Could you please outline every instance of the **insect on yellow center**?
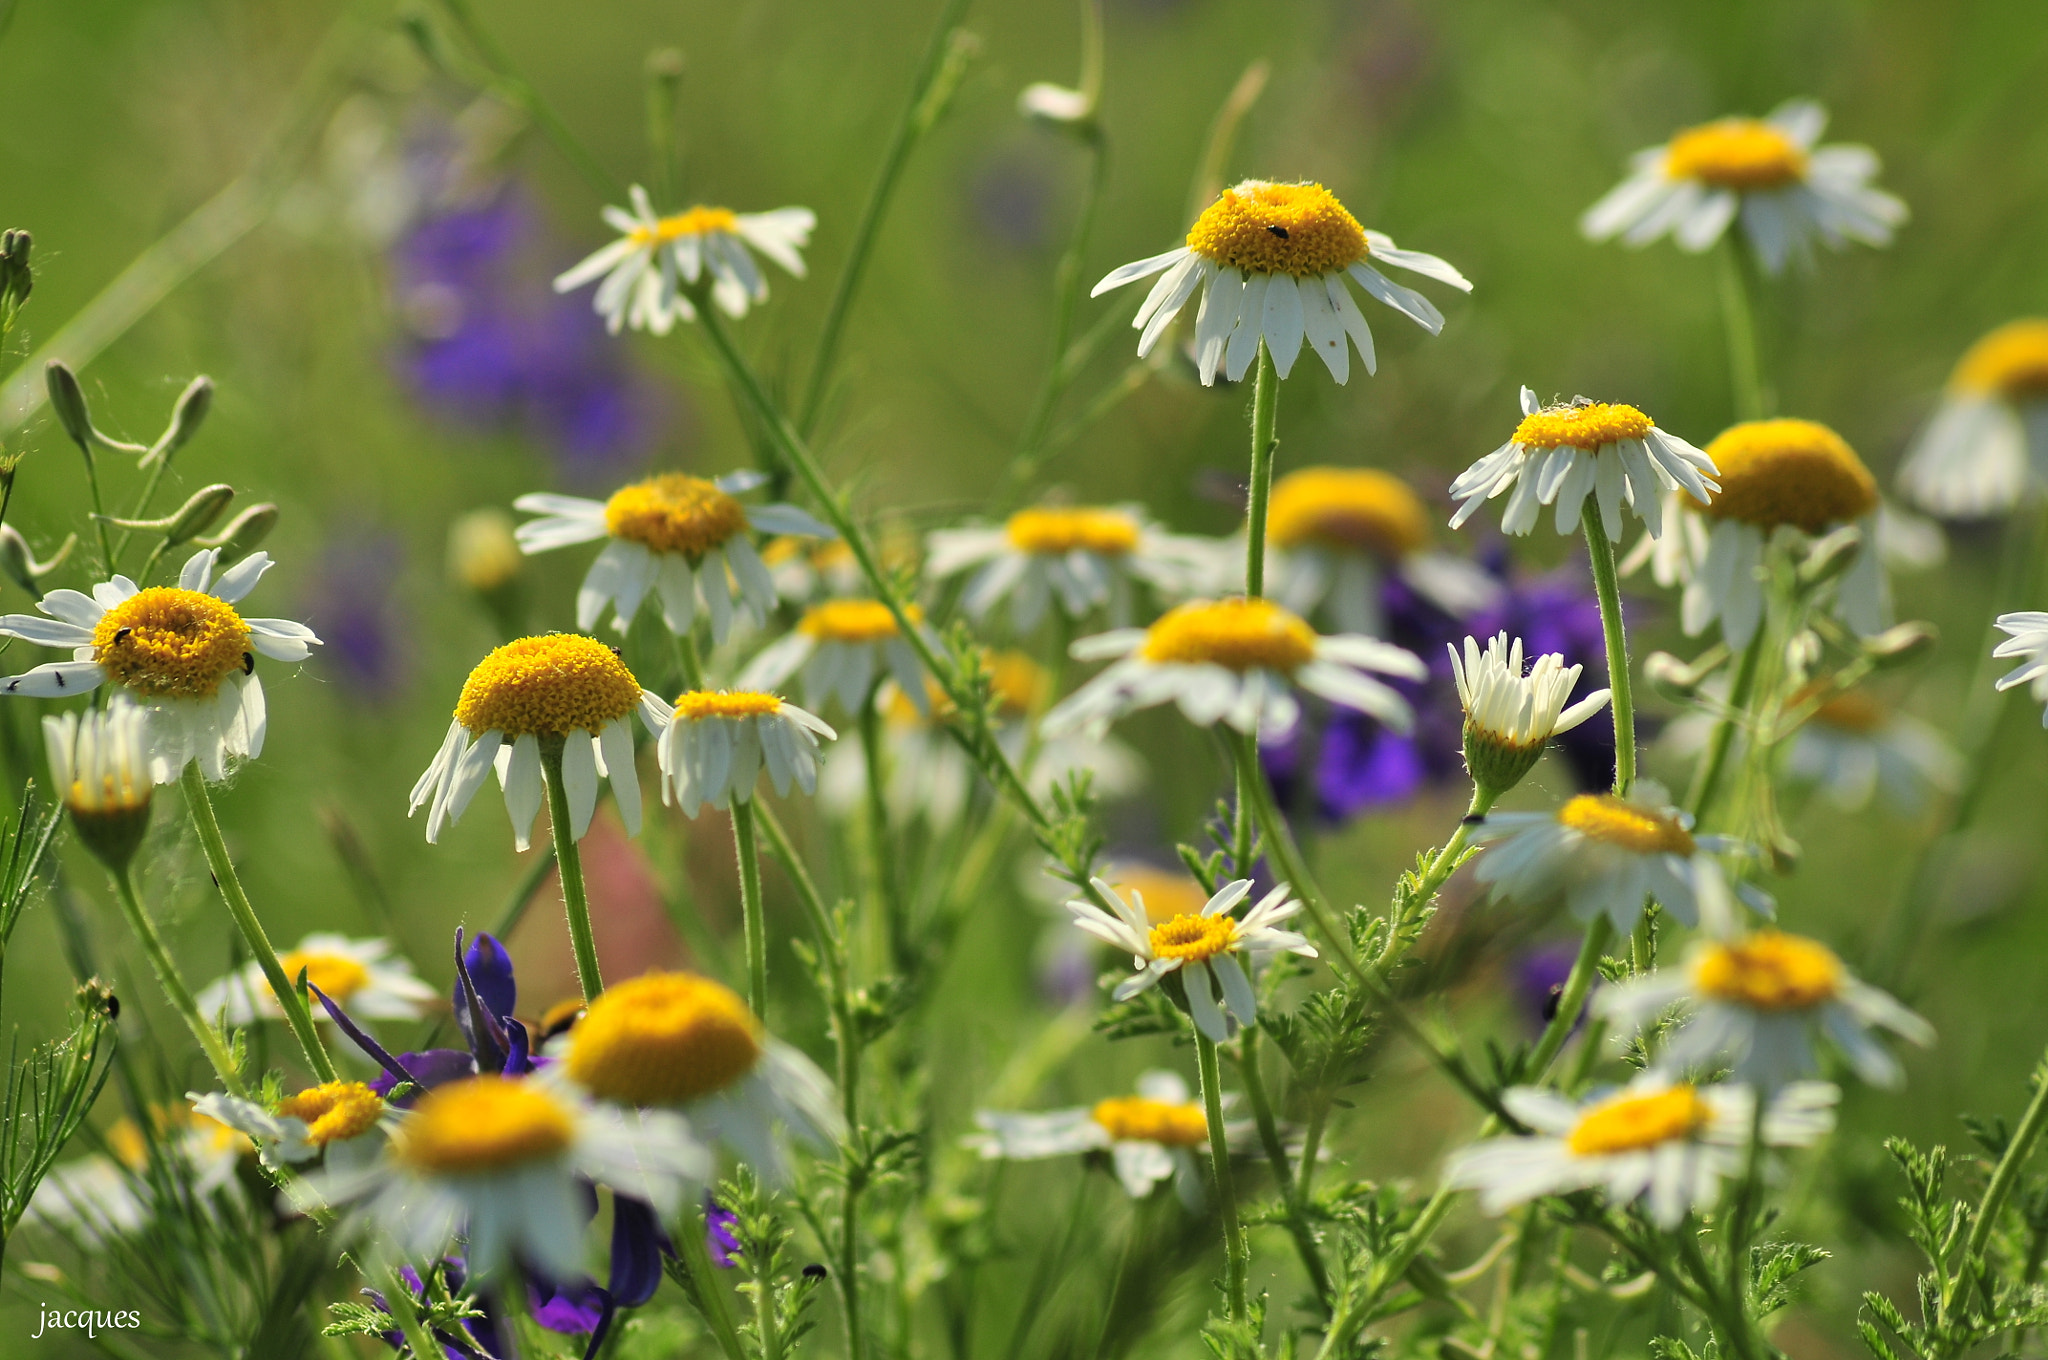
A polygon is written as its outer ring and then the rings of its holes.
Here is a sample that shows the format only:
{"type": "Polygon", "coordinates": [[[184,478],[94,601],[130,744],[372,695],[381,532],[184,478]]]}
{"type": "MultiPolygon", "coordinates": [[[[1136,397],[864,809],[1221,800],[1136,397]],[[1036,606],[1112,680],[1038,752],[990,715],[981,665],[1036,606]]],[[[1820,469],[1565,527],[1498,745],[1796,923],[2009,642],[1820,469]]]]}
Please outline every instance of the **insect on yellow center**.
{"type": "Polygon", "coordinates": [[[577,1125],[569,1107],[532,1082],[485,1074],[434,1088],[421,1097],[393,1139],[399,1161],[425,1173],[455,1174],[500,1171],[559,1156],[573,1144],[577,1125]]]}
{"type": "Polygon", "coordinates": [[[303,969],[310,984],[338,1002],[344,1002],[371,982],[370,973],[362,963],[344,955],[318,951],[292,951],[278,960],[287,978],[295,982],[303,969]]]}
{"type": "Polygon", "coordinates": [[[1332,274],[1366,258],[1369,247],[1359,222],[1320,183],[1292,184],[1248,180],[1226,190],[1202,213],[1187,235],[1187,245],[1194,252],[1222,266],[1233,267],[1247,274],[1284,274],[1301,277],[1332,274]]]}
{"type": "Polygon", "coordinates": [[[1142,1141],[1173,1147],[1199,1146],[1207,1140],[1207,1126],[1204,1111],[1198,1103],[1171,1103],[1135,1096],[1104,1099],[1092,1108],[1091,1117],[1115,1142],[1142,1141]]]}
{"type": "Polygon", "coordinates": [[[850,644],[868,644],[887,640],[900,635],[896,619],[886,605],[874,600],[831,600],[812,606],[797,624],[799,631],[820,641],[850,644]]]}
{"type": "Polygon", "coordinates": [[[1671,179],[1693,179],[1715,187],[1742,191],[1775,189],[1805,179],[1808,165],[1807,153],[1783,131],[1764,121],[1745,118],[1726,118],[1682,131],[1672,138],[1666,150],[1665,173],[1671,179]]]}
{"type": "Polygon", "coordinates": [[[1991,331],[1972,345],[1959,362],[1951,379],[1951,387],[1961,392],[1998,395],[2014,401],[2048,397],[2048,319],[2029,318],[2010,322],[1991,331]]]}
{"type": "Polygon", "coordinates": [[[1569,446],[1588,452],[1596,451],[1604,445],[1643,439],[1655,424],[1643,411],[1625,404],[1591,403],[1582,405],[1552,407],[1524,417],[1515,431],[1512,441],[1530,449],[1569,446]]]}
{"type": "Polygon", "coordinates": [[[1399,477],[1374,469],[1311,467],[1286,474],[1273,484],[1268,510],[1268,539],[1283,549],[1314,545],[1369,552],[1387,560],[1405,557],[1424,547],[1430,539],[1430,517],[1420,498],[1399,477]]]}
{"type": "Polygon", "coordinates": [[[1674,854],[1689,857],[1695,850],[1695,840],[1675,816],[1653,811],[1610,794],[1581,794],[1568,801],[1558,813],[1558,822],[1593,840],[1638,854],[1674,854]]]}
{"type": "Polygon", "coordinates": [[[507,643],[492,651],[469,675],[455,709],[455,719],[472,734],[498,730],[509,740],[528,735],[564,736],[577,731],[595,732],[632,713],[642,697],[638,682],[610,646],[578,634],[548,634],[507,643]]]}
{"type": "Polygon", "coordinates": [[[1805,1010],[1838,998],[1847,975],[1837,955],[1814,940],[1768,929],[1731,944],[1714,944],[1699,954],[1692,964],[1693,983],[1702,994],[1763,1011],[1805,1010]]]}
{"type": "Polygon", "coordinates": [[[1748,523],[1767,530],[1787,524],[1815,534],[1830,525],[1856,520],[1877,507],[1878,493],[1874,478],[1846,442],[1834,431],[1819,423],[1794,418],[1740,423],[1721,433],[1705,450],[1716,466],[1721,489],[1704,507],[1687,497],[1689,504],[1710,516],[1748,523]]]}
{"type": "Polygon", "coordinates": [[[1586,1109],[1566,1139],[1569,1151],[1575,1155],[1588,1156],[1643,1150],[1674,1140],[1690,1138],[1712,1120],[1712,1110],[1690,1085],[1680,1085],[1654,1094],[1617,1096],[1586,1109]]]}
{"type": "Polygon", "coordinates": [[[629,239],[641,247],[665,245],[685,237],[706,235],[714,232],[731,233],[737,229],[736,215],[729,209],[699,205],[679,213],[660,218],[653,227],[638,226],[629,233],[629,239]]]}
{"type": "Polygon", "coordinates": [[[1149,942],[1153,955],[1158,958],[1199,962],[1234,950],[1237,922],[1225,912],[1212,916],[1183,914],[1152,926],[1149,933],[1149,942]]]}
{"type": "Polygon", "coordinates": [[[1148,919],[1155,926],[1183,917],[1198,917],[1208,901],[1208,896],[1194,879],[1185,873],[1177,874],[1144,865],[1133,865],[1116,871],[1113,884],[1128,898],[1134,897],[1141,901],[1148,919]]]}
{"type": "Polygon", "coordinates": [[[1103,556],[1123,556],[1138,547],[1140,527],[1129,515],[1115,510],[1092,508],[1038,507],[1013,513],[1006,525],[1006,534],[1012,546],[1022,553],[1037,555],[1062,555],[1078,549],[1103,556]]]}
{"type": "Polygon", "coordinates": [[[590,1006],[576,1028],[567,1063],[570,1076],[598,1096],[621,1103],[642,1106],[683,1104],[721,1091],[751,1072],[763,1053],[761,1026],[738,995],[715,981],[685,973],[652,973],[609,987],[590,1006]]]}
{"type": "Polygon", "coordinates": [[[780,712],[783,702],[779,696],[765,693],[746,691],[691,691],[680,694],[675,705],[676,720],[695,721],[710,718],[738,719],[773,715],[780,712]]]}
{"type": "Polygon", "coordinates": [[[606,528],[611,537],[638,543],[653,551],[683,554],[694,559],[720,546],[747,528],[746,512],[740,502],[708,480],[674,472],[630,485],[612,494],[605,507],[606,528]]]}
{"type": "Polygon", "coordinates": [[[149,697],[206,698],[216,694],[222,681],[233,672],[253,669],[249,627],[230,604],[210,594],[173,587],[154,587],[143,590],[107,611],[95,627],[93,660],[103,667],[114,682],[149,697]]]}
{"type": "Polygon", "coordinates": [[[298,1118],[308,1125],[308,1141],[323,1147],[333,1142],[357,1137],[373,1128],[384,1111],[384,1101],[364,1083],[336,1081],[308,1088],[279,1101],[276,1112],[280,1116],[298,1118]]]}
{"type": "Polygon", "coordinates": [[[1265,599],[1233,598],[1215,602],[1197,601],[1177,606],[1151,625],[1141,651],[1145,659],[1158,663],[1213,664],[1241,672],[1260,667],[1290,674],[1313,658],[1317,635],[1301,618],[1265,599]]]}

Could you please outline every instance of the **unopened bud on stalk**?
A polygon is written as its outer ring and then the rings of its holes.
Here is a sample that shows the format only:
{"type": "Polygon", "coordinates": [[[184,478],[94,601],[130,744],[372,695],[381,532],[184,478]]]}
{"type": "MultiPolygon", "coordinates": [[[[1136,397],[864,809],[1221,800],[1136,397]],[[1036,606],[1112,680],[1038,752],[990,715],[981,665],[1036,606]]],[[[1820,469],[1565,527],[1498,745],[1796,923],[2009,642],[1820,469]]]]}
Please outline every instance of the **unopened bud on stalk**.
{"type": "Polygon", "coordinates": [[[1649,654],[1642,663],[1643,676],[1659,695],[1674,702],[1688,702],[1695,696],[1701,684],[1712,668],[1703,669],[1687,663],[1671,653],[1660,650],[1649,654]]]}
{"type": "Polygon", "coordinates": [[[1566,667],[1558,653],[1537,657],[1524,675],[1522,641],[1502,632],[1489,641],[1483,652],[1474,638],[1466,638],[1462,655],[1456,646],[1449,647],[1458,692],[1464,709],[1463,744],[1467,767],[1482,804],[1487,806],[1517,785],[1538,762],[1552,737],[1578,725],[1608,705],[1611,692],[1603,687],[1568,708],[1563,707],[1583,669],[1577,665],[1566,667]]]}
{"type": "Polygon", "coordinates": [[[49,560],[43,561],[36,560],[25,538],[13,526],[0,524],[0,569],[34,598],[41,599],[44,594],[39,581],[63,562],[76,544],[76,536],[71,534],[49,560]]]}
{"type": "Polygon", "coordinates": [[[54,784],[82,844],[116,876],[124,874],[147,833],[153,784],[148,755],[146,710],[124,698],[116,698],[107,709],[46,716],[42,722],[54,784]]]}
{"type": "Polygon", "coordinates": [[[1787,666],[1796,674],[1803,674],[1810,671],[1819,664],[1824,654],[1824,643],[1818,634],[1811,629],[1802,629],[1788,641],[1786,651],[1787,666]]]}
{"type": "Polygon", "coordinates": [[[166,544],[173,547],[184,543],[207,531],[223,513],[234,498],[234,489],[226,484],[212,484],[194,493],[172,517],[165,529],[166,544]]]}
{"type": "Polygon", "coordinates": [[[1840,576],[1853,564],[1857,553],[1863,546],[1864,534],[1856,525],[1844,525],[1815,541],[1797,572],[1801,585],[1811,588],[1840,576]]]}
{"type": "Polygon", "coordinates": [[[142,459],[141,466],[168,460],[196,434],[209,414],[214,392],[214,382],[209,376],[201,375],[194,378],[179,396],[166,430],[142,459]]]}
{"type": "Polygon", "coordinates": [[[224,568],[252,553],[276,526],[281,512],[275,503],[260,503],[246,509],[236,516],[215,536],[196,539],[201,546],[221,548],[218,565],[224,568]]]}
{"type": "Polygon", "coordinates": [[[85,396],[75,374],[60,360],[53,359],[46,364],[46,380],[51,407],[69,437],[89,458],[95,438],[85,396]]]}
{"type": "Polygon", "coordinates": [[[33,283],[29,260],[32,244],[31,234],[25,230],[9,229],[0,234],[0,332],[11,330],[16,316],[32,290],[33,283]]]}
{"type": "Polygon", "coordinates": [[[1938,629],[1931,623],[1924,621],[1907,621],[1862,640],[1863,652],[1881,668],[1891,668],[1915,662],[1933,649],[1939,638],[1938,629]]]}

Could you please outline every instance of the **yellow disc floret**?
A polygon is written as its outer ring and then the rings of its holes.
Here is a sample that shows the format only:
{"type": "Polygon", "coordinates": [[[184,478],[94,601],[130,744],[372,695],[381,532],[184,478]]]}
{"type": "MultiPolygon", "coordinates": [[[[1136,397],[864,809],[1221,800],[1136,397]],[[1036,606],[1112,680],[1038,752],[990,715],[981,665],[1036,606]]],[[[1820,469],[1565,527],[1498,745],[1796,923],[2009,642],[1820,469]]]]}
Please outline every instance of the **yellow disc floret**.
{"type": "Polygon", "coordinates": [[[653,227],[637,226],[629,232],[629,239],[642,248],[668,244],[685,237],[708,235],[715,232],[732,234],[737,228],[736,216],[730,209],[699,205],[680,213],[662,217],[653,227]]]}
{"type": "Polygon", "coordinates": [[[1589,1156],[1644,1150],[1673,1140],[1689,1138],[1712,1120],[1712,1110],[1690,1085],[1679,1085],[1655,1094],[1617,1096],[1586,1109],[1567,1137],[1567,1146],[1574,1155],[1589,1156]]]}
{"type": "Polygon", "coordinates": [[[1531,449],[1570,446],[1589,452],[1596,451],[1604,445],[1643,439],[1655,423],[1639,409],[1625,404],[1590,403],[1582,405],[1552,407],[1524,417],[1517,427],[1512,442],[1531,449]]]}
{"type": "Polygon", "coordinates": [[[418,1171],[446,1174],[495,1172],[559,1156],[574,1143],[576,1129],[574,1113],[559,1099],[532,1082],[495,1075],[482,1075],[435,1087],[421,1097],[393,1138],[397,1159],[418,1171]]]}
{"type": "Polygon", "coordinates": [[[674,707],[677,721],[695,721],[710,718],[738,719],[773,715],[780,712],[784,701],[779,696],[754,691],[690,691],[679,695],[674,707]]]}
{"type": "Polygon", "coordinates": [[[1207,1124],[1203,1108],[1197,1103],[1169,1103],[1141,1097],[1119,1097],[1100,1101],[1092,1108],[1091,1117],[1115,1142],[1142,1141],[1173,1147],[1199,1146],[1207,1140],[1207,1124]]]}
{"type": "Polygon", "coordinates": [[[1376,469],[1310,467],[1286,474],[1273,484],[1268,510],[1267,537],[1282,549],[1313,545],[1368,551],[1388,560],[1406,557],[1429,543],[1430,517],[1420,498],[1400,478],[1376,469]]]}
{"type": "Polygon", "coordinates": [[[1104,556],[1123,556],[1136,548],[1140,538],[1139,524],[1129,515],[1118,510],[1096,508],[1037,507],[1013,513],[1005,527],[1010,544],[1022,553],[1037,555],[1063,555],[1076,549],[1104,556]]]}
{"type": "Polygon", "coordinates": [[[1805,1010],[1836,999],[1841,993],[1847,974],[1838,956],[1815,940],[1767,929],[1733,943],[1712,945],[1699,954],[1691,964],[1693,983],[1702,994],[1762,1011],[1805,1010]]]}
{"type": "Polygon", "coordinates": [[[1199,916],[1209,897],[1191,876],[1184,872],[1176,873],[1141,864],[1117,867],[1112,884],[1126,895],[1140,901],[1149,921],[1156,926],[1178,918],[1199,916]]]}
{"type": "Polygon", "coordinates": [[[681,1104],[722,1091],[752,1070],[763,1052],[760,1025],[739,996],[715,981],[685,973],[652,973],[605,989],[576,1026],[567,1064],[570,1077],[603,1099],[639,1106],[681,1104]]]}
{"type": "Polygon", "coordinates": [[[317,1146],[357,1137],[373,1128],[384,1111],[384,1101],[363,1082],[335,1081],[308,1088],[281,1100],[276,1109],[278,1116],[300,1118],[308,1127],[307,1140],[317,1146]]]}
{"type": "Polygon", "coordinates": [[[1142,657],[1155,663],[1214,664],[1240,672],[1259,667],[1290,674],[1313,658],[1317,636],[1308,624],[1289,611],[1264,599],[1232,598],[1219,601],[1194,601],[1176,607],[1151,625],[1141,649],[1142,657]]]}
{"type": "Polygon", "coordinates": [[[492,651],[468,676],[455,710],[455,719],[472,734],[498,730],[509,740],[527,735],[562,736],[579,731],[597,732],[632,713],[641,700],[642,688],[613,649],[591,638],[576,634],[548,634],[507,643],[492,651]]]}
{"type": "Polygon", "coordinates": [[[1581,794],[1568,801],[1557,815],[1559,823],[1595,841],[1640,854],[1672,854],[1689,857],[1696,849],[1693,837],[1674,815],[1659,813],[1611,794],[1581,794]]]}
{"type": "Polygon", "coordinates": [[[1950,382],[1955,391],[1995,394],[2014,401],[2048,397],[2048,319],[2029,318],[2010,322],[1991,331],[1970,347],[1957,366],[1950,382]]]}
{"type": "Polygon", "coordinates": [[[1150,927],[1149,943],[1154,958],[1199,962],[1235,950],[1237,921],[1225,912],[1211,916],[1184,914],[1150,927]]]}
{"type": "Polygon", "coordinates": [[[1769,529],[1788,524],[1814,534],[1831,525],[1856,520],[1876,508],[1879,496],[1874,478],[1838,433],[1816,422],[1796,419],[1775,419],[1741,423],[1723,432],[1705,450],[1717,469],[1721,490],[1703,509],[1709,516],[1736,520],[1769,529]]]}
{"type": "Polygon", "coordinates": [[[1768,122],[1745,118],[1727,118],[1682,131],[1672,138],[1666,149],[1665,174],[1672,179],[1693,179],[1715,187],[1742,191],[1777,189],[1806,178],[1808,155],[1788,134],[1768,122]]]}
{"type": "Polygon", "coordinates": [[[210,594],[173,587],[154,587],[142,590],[106,612],[95,627],[93,660],[104,668],[113,681],[149,697],[206,698],[216,694],[222,681],[230,674],[253,667],[249,628],[232,605],[210,594]]]}
{"type": "Polygon", "coordinates": [[[744,506],[709,480],[673,472],[624,487],[612,495],[605,506],[606,528],[611,537],[639,543],[653,551],[683,554],[695,560],[748,528],[744,506]]]}
{"type": "Polygon", "coordinates": [[[798,631],[824,642],[863,644],[884,641],[898,636],[899,630],[895,616],[886,605],[874,600],[831,600],[812,606],[797,624],[798,631]]]}
{"type": "Polygon", "coordinates": [[[301,971],[305,972],[308,983],[338,1002],[344,1002],[372,982],[370,973],[362,963],[346,955],[317,951],[293,951],[281,957],[279,961],[286,977],[295,983],[301,971]]]}
{"type": "Polygon", "coordinates": [[[1366,258],[1368,243],[1359,222],[1320,183],[1292,184],[1248,180],[1226,190],[1201,215],[1187,235],[1187,247],[1210,261],[1251,274],[1286,274],[1297,277],[1332,274],[1366,258]]]}

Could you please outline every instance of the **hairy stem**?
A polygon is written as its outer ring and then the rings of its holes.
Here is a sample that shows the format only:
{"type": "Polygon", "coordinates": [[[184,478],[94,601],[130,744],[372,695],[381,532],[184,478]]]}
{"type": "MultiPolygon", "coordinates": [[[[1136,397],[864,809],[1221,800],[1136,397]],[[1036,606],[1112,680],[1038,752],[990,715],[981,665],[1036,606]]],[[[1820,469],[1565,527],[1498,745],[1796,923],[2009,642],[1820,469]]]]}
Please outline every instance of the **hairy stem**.
{"type": "Polygon", "coordinates": [[[1738,232],[1729,232],[1720,253],[1719,291],[1728,351],[1733,402],[1737,419],[1745,421],[1764,419],[1768,410],[1768,402],[1762,379],[1749,270],[1738,241],[1738,232]]]}
{"type": "Polygon", "coordinates": [[[700,1204],[693,1209],[686,1209],[679,1232],[674,1235],[675,1246],[693,1283],[699,1312],[728,1360],[749,1360],[734,1319],[730,1299],[708,1254],[706,1205],[700,1204]]]}
{"type": "Polygon", "coordinates": [[[1965,1245],[1962,1268],[1956,1271],[1944,1290],[1944,1308],[1953,1303],[1955,1291],[1964,1279],[1976,1279],[1979,1273],[1975,1268],[1981,1261],[1998,1218],[2037,1142],[2048,1125],[2048,1064],[2037,1070],[2034,1094],[1995,1169],[1976,1213],[1965,1245]]]}
{"type": "Polygon", "coordinates": [[[1248,1101],[1252,1109],[1260,1140],[1286,1207],[1288,1227],[1304,1268],[1318,1297],[1327,1308],[1331,1293],[1329,1277],[1305,1210],[1304,1190],[1290,1165],[1260,1070],[1258,1030],[1246,1030],[1239,1044],[1238,1065],[1248,1101]]]}
{"type": "Polygon", "coordinates": [[[1760,621],[1755,633],[1741,654],[1727,699],[1727,710],[1717,719],[1688,800],[1688,807],[1697,824],[1702,824],[1716,797],[1739,729],[1744,725],[1752,698],[1765,644],[1766,629],[1760,621]]]}
{"type": "Polygon", "coordinates": [[[1264,339],[1259,340],[1251,418],[1251,451],[1247,501],[1247,528],[1245,594],[1253,599],[1263,596],[1267,511],[1277,437],[1276,431],[1279,378],[1264,339]]]}
{"type": "Polygon", "coordinates": [[[753,806],[751,801],[741,801],[736,792],[731,804],[731,819],[737,857],[748,966],[748,1002],[757,1019],[765,1024],[767,1019],[767,944],[753,806]]]}
{"type": "MultiPolygon", "coordinates": [[[[1233,1320],[1246,1317],[1246,1284],[1249,1261],[1249,1250],[1239,1213],[1222,1112],[1220,1066],[1215,1042],[1196,1029],[1195,1038],[1219,1215],[1223,1221],[1226,1261],[1225,1279],[1228,1314],[1233,1320]]],[[[1207,979],[1198,979],[1189,985],[1207,985],[1207,979]]]]}
{"type": "MultiPolygon", "coordinates": [[[[547,796],[552,840],[559,866],[566,920],[571,939],[579,985],[585,1002],[594,1001],[603,989],[582,866],[563,776],[564,738],[550,738],[541,741],[541,761],[547,796]]],[[[575,733],[569,739],[586,739],[582,733],[575,733]]]]}
{"type": "Polygon", "coordinates": [[[1614,792],[1625,797],[1633,787],[1636,775],[1636,741],[1631,675],[1613,545],[1597,516],[1587,516],[1582,520],[1602,622],[1611,694],[1610,705],[1616,745],[1614,792]]]}

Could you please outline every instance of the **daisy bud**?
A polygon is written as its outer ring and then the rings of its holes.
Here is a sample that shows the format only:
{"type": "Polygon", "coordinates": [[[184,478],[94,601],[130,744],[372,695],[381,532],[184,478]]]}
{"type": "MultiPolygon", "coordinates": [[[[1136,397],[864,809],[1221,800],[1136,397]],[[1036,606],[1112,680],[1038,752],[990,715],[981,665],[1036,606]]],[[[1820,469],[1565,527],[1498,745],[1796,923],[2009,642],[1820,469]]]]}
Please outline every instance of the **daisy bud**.
{"type": "Polygon", "coordinates": [[[29,264],[32,239],[28,231],[8,228],[0,238],[0,325],[11,329],[13,319],[32,291],[32,276],[29,264]]]}
{"type": "Polygon", "coordinates": [[[1706,677],[1718,665],[1705,667],[1689,664],[1672,654],[1664,651],[1656,651],[1645,658],[1642,667],[1645,678],[1663,697],[1681,703],[1691,700],[1706,677]]]}
{"type": "Polygon", "coordinates": [[[209,414],[214,392],[214,381],[204,374],[194,378],[180,395],[174,407],[170,422],[164,433],[143,459],[143,465],[167,460],[194,436],[209,414]]]}
{"type": "Polygon", "coordinates": [[[202,546],[220,548],[218,563],[224,568],[246,557],[258,547],[277,524],[280,512],[275,503],[260,503],[244,510],[230,521],[217,536],[197,540],[202,546]]]}
{"type": "Polygon", "coordinates": [[[174,546],[187,542],[210,528],[234,499],[234,488],[226,484],[212,484],[194,493],[170,519],[165,528],[166,545],[174,546]]]}
{"type": "Polygon", "coordinates": [[[90,419],[85,396],[75,374],[62,361],[52,359],[46,365],[46,377],[50,403],[68,437],[89,455],[95,434],[90,419]]]}
{"type": "Polygon", "coordinates": [[[1796,674],[1806,674],[1819,664],[1824,655],[1824,645],[1818,634],[1811,629],[1803,629],[1788,642],[1786,654],[1788,667],[1796,674]]]}
{"type": "Polygon", "coordinates": [[[37,583],[33,556],[25,539],[12,525],[0,525],[0,570],[34,597],[40,598],[42,593],[37,583]]]}
{"type": "Polygon", "coordinates": [[[46,716],[43,724],[53,781],[83,845],[115,875],[125,874],[148,829],[153,784],[147,752],[145,711],[123,699],[102,710],[46,716]]]}
{"type": "Polygon", "coordinates": [[[1862,650],[1881,668],[1896,667],[1916,661],[1930,651],[1938,643],[1939,631],[1933,624],[1923,621],[1908,621],[1894,626],[1874,636],[1862,639],[1862,650]]]}
{"type": "Polygon", "coordinates": [[[1810,588],[1834,579],[1844,574],[1854,562],[1864,539],[1863,531],[1854,524],[1845,524],[1816,541],[1799,569],[1800,584],[1810,588]]]}

